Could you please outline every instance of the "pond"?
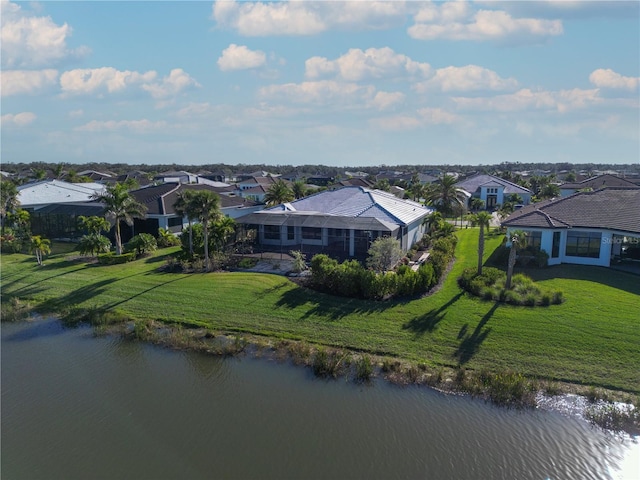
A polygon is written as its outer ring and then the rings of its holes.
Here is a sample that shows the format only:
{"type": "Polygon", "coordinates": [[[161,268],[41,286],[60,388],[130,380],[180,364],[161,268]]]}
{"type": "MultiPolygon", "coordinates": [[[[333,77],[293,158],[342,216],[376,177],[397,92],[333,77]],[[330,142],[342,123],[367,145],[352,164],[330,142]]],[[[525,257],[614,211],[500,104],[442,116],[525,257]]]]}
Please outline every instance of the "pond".
{"type": "Polygon", "coordinates": [[[308,369],[268,360],[244,357],[223,359],[200,354],[174,351],[114,337],[95,337],[89,328],[65,329],[55,318],[2,325],[2,479],[163,479],[347,478],[524,479],[636,478],[640,452],[637,438],[603,432],[577,417],[544,410],[514,411],[462,396],[446,395],[424,387],[398,387],[379,380],[367,386],[341,380],[317,380],[308,369]]]}

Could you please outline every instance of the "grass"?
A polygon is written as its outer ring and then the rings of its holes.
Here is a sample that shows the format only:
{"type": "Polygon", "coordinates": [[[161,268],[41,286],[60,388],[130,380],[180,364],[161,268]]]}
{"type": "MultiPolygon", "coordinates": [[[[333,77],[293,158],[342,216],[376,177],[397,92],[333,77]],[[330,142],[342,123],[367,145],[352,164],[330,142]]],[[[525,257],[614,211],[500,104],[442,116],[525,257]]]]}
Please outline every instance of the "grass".
{"type": "MultiPolygon", "coordinates": [[[[18,298],[43,312],[65,313],[77,308],[111,310],[134,320],[153,320],[188,326],[201,326],[233,335],[250,334],[287,341],[300,340],[312,344],[425,364],[434,369],[462,367],[477,372],[516,372],[527,377],[592,386],[635,393],[640,393],[640,330],[636,319],[640,300],[640,282],[638,276],[597,267],[561,266],[530,270],[525,272],[546,289],[563,291],[566,300],[563,304],[531,309],[484,301],[463,293],[456,282],[464,267],[473,267],[477,262],[477,229],[460,230],[455,265],[437,293],[420,299],[379,302],[334,297],[302,288],[282,276],[244,272],[177,274],[159,272],[164,256],[177,251],[176,247],[157,251],[149,258],[122,265],[100,266],[73,259],[73,255],[54,246],[54,253],[46,259],[44,267],[38,267],[33,257],[19,254],[2,255],[2,303],[18,298]]],[[[487,257],[500,244],[501,237],[489,237],[486,242],[487,257]]]]}

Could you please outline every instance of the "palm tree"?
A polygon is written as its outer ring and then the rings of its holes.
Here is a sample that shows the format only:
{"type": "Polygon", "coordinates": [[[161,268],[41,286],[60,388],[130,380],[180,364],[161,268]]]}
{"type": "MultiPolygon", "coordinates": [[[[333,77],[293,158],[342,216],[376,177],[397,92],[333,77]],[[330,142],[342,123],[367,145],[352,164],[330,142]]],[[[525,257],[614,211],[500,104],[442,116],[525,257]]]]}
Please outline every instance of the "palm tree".
{"type": "Polygon", "coordinates": [[[43,266],[43,255],[48,255],[51,251],[51,241],[38,235],[31,237],[31,248],[35,255],[38,265],[43,266]]]}
{"type": "Polygon", "coordinates": [[[456,182],[455,177],[446,174],[441,177],[439,182],[435,184],[432,189],[425,198],[428,204],[432,205],[445,216],[453,214],[461,207],[465,206],[466,198],[464,191],[455,186],[456,182]]]}
{"type": "Polygon", "coordinates": [[[5,224],[7,215],[15,211],[19,207],[18,192],[16,185],[12,182],[8,180],[2,180],[0,183],[0,218],[2,233],[4,235],[5,224]]]}
{"type": "Polygon", "coordinates": [[[298,180],[293,183],[292,188],[295,198],[295,199],[299,199],[305,197],[307,192],[307,188],[305,184],[302,180],[298,180]]]}
{"type": "Polygon", "coordinates": [[[146,211],[146,207],[138,202],[129,192],[126,185],[118,183],[106,186],[106,192],[96,194],[92,197],[105,205],[104,214],[114,218],[115,224],[116,255],[122,255],[122,245],[120,229],[120,222],[123,221],[129,225],[133,225],[133,217],[142,217],[146,211]]]}
{"type": "Polygon", "coordinates": [[[217,221],[213,223],[212,228],[212,232],[213,242],[217,250],[220,251],[224,248],[233,233],[235,233],[235,222],[232,218],[225,216],[221,216],[217,221]]]}
{"type": "Polygon", "coordinates": [[[210,264],[208,242],[208,233],[210,221],[215,220],[221,215],[219,210],[220,204],[220,199],[216,194],[208,190],[199,190],[193,192],[189,205],[196,217],[202,223],[204,236],[204,249],[206,270],[210,272],[210,264]]]}
{"type": "Polygon", "coordinates": [[[174,205],[175,212],[183,217],[187,217],[189,228],[189,251],[190,255],[193,255],[193,239],[192,222],[197,216],[194,205],[191,204],[193,197],[194,190],[184,190],[178,194],[178,197],[174,205]]]}
{"type": "Polygon", "coordinates": [[[480,227],[479,235],[478,248],[478,257],[477,276],[482,274],[483,259],[485,238],[484,237],[484,231],[485,227],[489,228],[492,215],[485,211],[483,211],[478,213],[471,216],[472,225],[480,227]]]}
{"type": "Polygon", "coordinates": [[[270,206],[274,206],[279,204],[288,202],[292,201],[295,197],[293,190],[289,187],[285,181],[280,179],[274,183],[270,186],[265,196],[265,202],[270,206]]]}
{"type": "Polygon", "coordinates": [[[516,259],[516,254],[518,249],[524,249],[527,245],[527,233],[521,230],[516,230],[508,233],[508,238],[511,243],[511,247],[508,259],[508,266],[505,287],[507,290],[511,288],[511,284],[513,273],[513,269],[515,265],[516,259]]]}

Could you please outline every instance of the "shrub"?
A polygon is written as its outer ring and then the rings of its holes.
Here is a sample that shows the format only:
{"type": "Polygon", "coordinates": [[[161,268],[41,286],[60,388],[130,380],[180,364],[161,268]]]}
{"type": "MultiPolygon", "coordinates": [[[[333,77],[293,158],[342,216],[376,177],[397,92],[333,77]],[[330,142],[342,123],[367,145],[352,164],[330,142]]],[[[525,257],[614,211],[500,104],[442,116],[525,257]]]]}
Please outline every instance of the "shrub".
{"type": "Polygon", "coordinates": [[[120,255],[116,255],[110,252],[96,256],[99,264],[106,265],[123,264],[135,260],[136,256],[134,252],[125,253],[120,255]]]}
{"type": "Polygon", "coordinates": [[[142,255],[148,252],[151,252],[156,250],[158,246],[155,238],[150,234],[146,233],[142,233],[135,236],[127,243],[126,248],[130,251],[134,250],[138,256],[142,255]]]}
{"type": "Polygon", "coordinates": [[[180,239],[172,233],[167,229],[159,228],[158,233],[157,244],[158,248],[165,248],[180,245],[181,243],[180,239]]]}
{"type": "Polygon", "coordinates": [[[293,263],[292,269],[295,273],[299,273],[306,270],[305,256],[302,252],[298,251],[290,251],[290,255],[294,258],[293,263]]]}
{"type": "Polygon", "coordinates": [[[369,356],[367,355],[363,355],[355,361],[356,374],[356,380],[362,382],[369,381],[373,373],[373,365],[369,356]]]}
{"type": "Polygon", "coordinates": [[[77,248],[81,255],[91,254],[92,255],[109,252],[111,247],[111,243],[109,239],[103,235],[97,234],[90,234],[88,235],[84,235],[80,240],[77,248]]]}
{"type": "Polygon", "coordinates": [[[249,257],[240,260],[238,264],[238,267],[242,269],[248,269],[253,268],[257,264],[258,260],[257,258],[249,257]]]}

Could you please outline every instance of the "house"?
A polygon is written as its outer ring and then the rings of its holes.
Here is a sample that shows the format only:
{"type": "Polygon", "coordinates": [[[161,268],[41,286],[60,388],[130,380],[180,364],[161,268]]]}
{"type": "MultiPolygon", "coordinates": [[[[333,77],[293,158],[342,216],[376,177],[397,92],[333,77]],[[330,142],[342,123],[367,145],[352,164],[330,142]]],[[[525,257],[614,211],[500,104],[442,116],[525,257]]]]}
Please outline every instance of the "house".
{"type": "Polygon", "coordinates": [[[499,206],[508,201],[511,195],[519,195],[522,199],[522,204],[527,205],[531,202],[531,196],[532,192],[530,190],[496,176],[487,174],[477,174],[457,183],[456,187],[470,194],[470,198],[478,198],[484,201],[486,209],[491,210],[499,206]]]}
{"type": "Polygon", "coordinates": [[[433,210],[413,201],[402,200],[389,193],[357,186],[348,186],[332,190],[326,190],[292,202],[286,203],[238,218],[237,222],[257,229],[257,240],[259,244],[267,247],[316,253],[323,252],[335,257],[343,258],[348,257],[364,258],[372,241],[381,236],[392,236],[400,241],[402,249],[406,251],[423,236],[425,229],[423,221],[433,210]]]}
{"type": "Polygon", "coordinates": [[[632,187],[640,188],[635,183],[621,177],[609,174],[603,174],[601,175],[595,176],[579,182],[570,182],[560,185],[561,198],[562,197],[568,196],[582,190],[595,190],[607,187],[632,187]]]}
{"type": "MultiPolygon", "coordinates": [[[[208,185],[198,184],[163,183],[159,185],[142,188],[130,192],[133,197],[147,208],[144,219],[135,219],[134,227],[135,233],[148,233],[156,235],[159,228],[167,229],[175,233],[181,232],[184,227],[188,225],[188,219],[176,214],[174,206],[180,193],[186,190],[208,190],[218,194],[215,188],[208,185]]],[[[224,215],[234,219],[263,207],[238,196],[220,195],[220,210],[224,215]]]]}
{"type": "Polygon", "coordinates": [[[526,206],[510,215],[502,224],[510,230],[522,230],[527,232],[530,245],[539,247],[549,255],[548,265],[566,263],[605,266],[610,266],[612,260],[622,259],[633,252],[640,252],[640,188],[611,187],[593,191],[577,193],[573,195],[526,206]]]}
{"type": "Polygon", "coordinates": [[[159,181],[166,183],[182,183],[186,184],[197,183],[197,175],[189,172],[183,171],[167,171],[158,174],[154,176],[154,180],[159,181]]]}

